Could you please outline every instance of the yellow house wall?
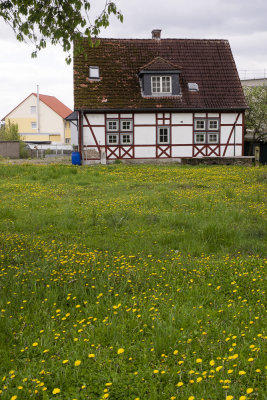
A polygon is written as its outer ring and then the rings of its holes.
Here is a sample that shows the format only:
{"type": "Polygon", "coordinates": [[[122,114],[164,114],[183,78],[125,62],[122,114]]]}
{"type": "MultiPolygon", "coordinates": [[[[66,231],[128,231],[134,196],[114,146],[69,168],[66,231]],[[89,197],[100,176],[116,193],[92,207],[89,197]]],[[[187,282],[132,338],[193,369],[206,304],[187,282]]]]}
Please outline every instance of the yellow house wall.
{"type": "Polygon", "coordinates": [[[70,122],[66,122],[65,125],[65,138],[70,139],[71,137],[71,135],[70,122]]]}
{"type": "Polygon", "coordinates": [[[36,106],[37,111],[37,96],[31,95],[22,103],[10,113],[6,119],[6,123],[9,119],[13,123],[18,123],[19,132],[25,141],[40,141],[49,140],[64,144],[65,142],[65,131],[66,129],[67,138],[70,138],[70,127],[65,129],[65,120],[53,110],[40,100],[39,105],[39,135],[37,129],[32,129],[31,124],[33,122],[37,122],[37,114],[31,114],[31,106],[36,106]]]}
{"type": "MultiPolygon", "coordinates": [[[[32,135],[22,134],[21,136],[22,140],[27,141],[37,141],[35,142],[42,141],[47,141],[52,140],[49,137],[49,135],[42,134],[38,135],[32,135]]],[[[59,137],[60,139],[60,136],[59,137]]]]}

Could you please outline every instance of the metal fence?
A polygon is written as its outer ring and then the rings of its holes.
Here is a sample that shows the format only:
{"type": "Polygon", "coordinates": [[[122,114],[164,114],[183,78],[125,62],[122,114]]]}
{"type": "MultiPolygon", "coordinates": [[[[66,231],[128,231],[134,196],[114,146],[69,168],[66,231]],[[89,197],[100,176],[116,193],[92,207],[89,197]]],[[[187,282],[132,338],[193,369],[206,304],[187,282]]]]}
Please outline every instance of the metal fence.
{"type": "Polygon", "coordinates": [[[261,69],[256,69],[254,70],[239,70],[239,76],[241,80],[245,80],[260,79],[266,79],[267,81],[267,69],[259,70],[261,69]]]}

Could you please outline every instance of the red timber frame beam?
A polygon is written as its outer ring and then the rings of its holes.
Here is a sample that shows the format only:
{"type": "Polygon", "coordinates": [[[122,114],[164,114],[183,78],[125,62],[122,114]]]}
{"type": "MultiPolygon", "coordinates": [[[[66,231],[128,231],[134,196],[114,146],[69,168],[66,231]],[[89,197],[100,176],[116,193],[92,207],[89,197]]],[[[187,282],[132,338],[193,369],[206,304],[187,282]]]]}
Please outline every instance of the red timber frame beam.
{"type": "Polygon", "coordinates": [[[225,155],[228,147],[233,133],[236,127],[236,125],[241,113],[239,112],[237,115],[237,116],[233,125],[230,133],[226,144],[225,147],[223,154],[223,158],[225,155]]]}
{"type": "Polygon", "coordinates": [[[92,127],[86,114],[84,114],[85,120],[86,118],[87,125],[89,128],[91,132],[93,138],[95,142],[97,148],[99,152],[99,156],[101,153],[100,147],[95,135],[92,127]]]}

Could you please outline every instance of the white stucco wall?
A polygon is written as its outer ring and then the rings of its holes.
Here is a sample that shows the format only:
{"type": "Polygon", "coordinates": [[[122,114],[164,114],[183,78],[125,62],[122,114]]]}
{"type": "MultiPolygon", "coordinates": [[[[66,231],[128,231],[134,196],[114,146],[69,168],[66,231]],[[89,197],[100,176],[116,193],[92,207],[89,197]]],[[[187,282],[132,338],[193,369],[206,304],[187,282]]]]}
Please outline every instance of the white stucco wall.
{"type": "MultiPolygon", "coordinates": [[[[193,157],[193,146],[198,147],[194,151],[195,155],[204,145],[202,144],[194,145],[193,140],[193,123],[194,119],[193,113],[175,113],[158,113],[156,119],[156,113],[138,113],[134,114],[126,113],[119,114],[115,113],[111,114],[107,114],[106,119],[119,118],[131,119],[133,123],[134,154],[136,159],[150,159],[156,158],[157,154],[161,154],[161,158],[166,158],[166,154],[156,147],[157,139],[157,126],[170,126],[171,149],[171,154],[173,158],[193,157]]],[[[237,113],[207,113],[196,113],[194,118],[217,118],[221,120],[220,131],[220,155],[222,156],[234,123],[236,122],[237,113]]],[[[242,136],[243,130],[242,125],[242,115],[240,115],[236,126],[230,140],[230,145],[226,152],[225,156],[242,156],[242,136]],[[236,143],[235,150],[233,144],[236,143]]],[[[104,114],[88,114],[87,118],[100,146],[105,145],[105,133],[106,131],[104,114]]],[[[84,126],[83,130],[84,132],[83,141],[84,145],[96,146],[91,131],[88,127],[84,126]]],[[[207,153],[213,157],[219,154],[218,144],[208,144],[207,153]],[[212,149],[216,150],[216,154],[211,153],[212,149]]],[[[158,146],[166,149],[168,155],[170,152],[169,145],[162,144],[158,146]]],[[[203,157],[207,150],[201,150],[204,154],[198,154],[197,157],[203,157]]],[[[119,145],[107,145],[114,149],[119,145]]],[[[126,145],[121,145],[125,150],[130,148],[126,145]]],[[[125,154],[123,158],[130,158],[130,155],[125,154]]],[[[87,125],[87,121],[84,117],[84,124],[87,125]]],[[[118,156],[119,150],[114,153],[118,156]]],[[[112,159],[117,158],[111,155],[112,159]]],[[[121,154],[124,154],[123,149],[121,154]]]]}

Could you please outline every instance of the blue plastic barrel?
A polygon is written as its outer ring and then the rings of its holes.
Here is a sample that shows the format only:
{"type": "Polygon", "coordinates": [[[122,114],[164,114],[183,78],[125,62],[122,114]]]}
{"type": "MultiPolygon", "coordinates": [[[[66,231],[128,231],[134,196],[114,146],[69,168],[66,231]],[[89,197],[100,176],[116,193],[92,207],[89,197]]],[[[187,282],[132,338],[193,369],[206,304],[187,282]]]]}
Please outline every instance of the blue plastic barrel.
{"type": "Polygon", "coordinates": [[[72,152],[72,165],[81,165],[81,160],[80,153],[78,152],[72,152]]]}

